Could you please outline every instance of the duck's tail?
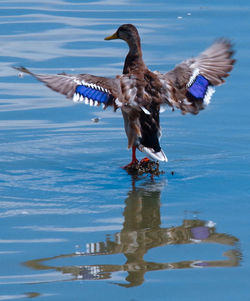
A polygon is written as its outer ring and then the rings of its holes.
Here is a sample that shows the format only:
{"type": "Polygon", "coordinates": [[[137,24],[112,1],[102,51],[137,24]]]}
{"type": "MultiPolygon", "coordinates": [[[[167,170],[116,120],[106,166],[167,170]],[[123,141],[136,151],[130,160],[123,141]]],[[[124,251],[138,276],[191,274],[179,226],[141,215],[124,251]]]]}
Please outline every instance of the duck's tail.
{"type": "Polygon", "coordinates": [[[165,154],[163,150],[161,148],[158,152],[154,150],[155,149],[148,147],[143,146],[145,145],[140,144],[138,147],[139,150],[147,154],[147,156],[154,160],[155,161],[159,161],[168,162],[168,159],[165,154]]]}
{"type": "Polygon", "coordinates": [[[142,110],[140,113],[141,136],[139,140],[139,144],[138,149],[141,151],[146,153],[151,159],[156,160],[163,161],[167,162],[168,160],[165,154],[161,148],[159,140],[161,135],[161,132],[159,122],[159,108],[157,107],[151,107],[149,113],[151,114],[146,113],[142,110]]]}

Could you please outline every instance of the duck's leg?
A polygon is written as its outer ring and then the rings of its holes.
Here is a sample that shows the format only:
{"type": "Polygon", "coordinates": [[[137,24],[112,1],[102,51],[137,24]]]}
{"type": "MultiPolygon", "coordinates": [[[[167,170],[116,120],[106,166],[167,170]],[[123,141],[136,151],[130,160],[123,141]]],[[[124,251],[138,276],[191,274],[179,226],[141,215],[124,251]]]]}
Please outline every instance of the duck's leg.
{"type": "Polygon", "coordinates": [[[132,159],[131,163],[139,162],[138,161],[136,157],[136,148],[134,145],[132,148],[132,159]]]}
{"type": "Polygon", "coordinates": [[[150,161],[150,159],[146,157],[145,157],[139,161],[141,162],[139,163],[146,163],[150,161]]]}
{"type": "Polygon", "coordinates": [[[134,163],[137,163],[138,161],[136,157],[136,146],[132,146],[132,161],[128,164],[122,167],[124,169],[126,169],[132,167],[134,163]]]}

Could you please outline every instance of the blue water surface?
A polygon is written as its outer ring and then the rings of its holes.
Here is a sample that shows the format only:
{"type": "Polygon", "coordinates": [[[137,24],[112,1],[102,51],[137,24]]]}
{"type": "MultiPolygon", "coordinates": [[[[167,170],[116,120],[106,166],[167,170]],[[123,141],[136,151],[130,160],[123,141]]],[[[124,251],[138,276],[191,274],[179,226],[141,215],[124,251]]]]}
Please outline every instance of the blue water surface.
{"type": "Polygon", "coordinates": [[[114,0],[92,1],[62,0],[33,1],[1,0],[0,5],[0,199],[0,300],[14,300],[34,298],[41,300],[134,300],[215,300],[249,300],[250,256],[249,230],[250,226],[250,173],[250,112],[248,83],[249,79],[250,17],[250,5],[246,0],[198,1],[180,1],[166,0],[144,1],[114,0]],[[233,40],[237,62],[225,85],[218,87],[209,107],[196,116],[185,115],[167,110],[160,116],[163,133],[161,144],[170,161],[159,166],[165,173],[153,179],[146,176],[134,179],[119,167],[129,162],[130,158],[121,113],[74,103],[49,89],[29,76],[17,72],[12,66],[23,65],[38,73],[88,73],[111,77],[121,73],[128,46],[122,41],[103,41],[104,37],[111,34],[123,23],[133,23],[138,27],[142,41],[144,59],[150,69],[164,73],[186,58],[197,55],[220,36],[233,40]]]}

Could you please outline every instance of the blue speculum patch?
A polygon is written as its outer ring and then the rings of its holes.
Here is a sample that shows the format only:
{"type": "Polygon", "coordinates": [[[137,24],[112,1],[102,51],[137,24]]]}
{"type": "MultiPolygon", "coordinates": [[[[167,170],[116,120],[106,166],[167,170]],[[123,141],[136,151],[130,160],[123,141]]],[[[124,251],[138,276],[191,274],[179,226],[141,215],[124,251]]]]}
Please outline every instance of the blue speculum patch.
{"type": "Polygon", "coordinates": [[[191,86],[188,88],[188,92],[193,96],[196,98],[201,99],[203,99],[207,91],[209,85],[209,81],[204,77],[202,75],[198,75],[195,79],[191,86]]]}
{"type": "Polygon", "coordinates": [[[86,98],[91,99],[94,101],[97,101],[101,103],[107,104],[110,98],[110,94],[107,92],[101,91],[94,88],[89,87],[82,85],[78,85],[76,88],[75,92],[78,93],[84,97],[88,97],[86,98]]]}

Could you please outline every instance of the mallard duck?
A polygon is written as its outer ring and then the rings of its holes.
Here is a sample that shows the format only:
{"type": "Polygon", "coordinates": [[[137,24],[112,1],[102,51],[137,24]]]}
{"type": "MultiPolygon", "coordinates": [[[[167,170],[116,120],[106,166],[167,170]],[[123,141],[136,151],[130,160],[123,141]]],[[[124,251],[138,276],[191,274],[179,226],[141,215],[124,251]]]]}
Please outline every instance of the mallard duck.
{"type": "Polygon", "coordinates": [[[186,60],[177,65],[174,69],[166,73],[153,72],[148,69],[143,60],[141,46],[140,37],[135,26],[131,24],[125,24],[120,26],[114,34],[105,38],[105,40],[122,39],[128,44],[129,51],[126,57],[122,75],[118,75],[114,78],[109,78],[85,74],[74,75],[65,73],[54,75],[50,75],[36,74],[23,67],[14,67],[20,71],[30,74],[45,84],[50,88],[62,94],[76,102],[82,102],[91,106],[98,106],[102,104],[105,109],[111,106],[115,111],[120,107],[123,117],[125,130],[128,140],[128,148],[132,148],[132,161],[128,166],[137,161],[136,156],[136,149],[138,149],[149,157],[154,160],[164,161],[168,160],[164,152],[161,148],[159,141],[161,134],[159,114],[162,105],[167,105],[171,107],[180,109],[182,113],[189,113],[196,114],[207,106],[214,91],[214,86],[224,83],[224,78],[228,76],[232,68],[235,61],[232,57],[233,54],[232,45],[227,39],[218,39],[207,49],[198,56],[186,60]]]}

